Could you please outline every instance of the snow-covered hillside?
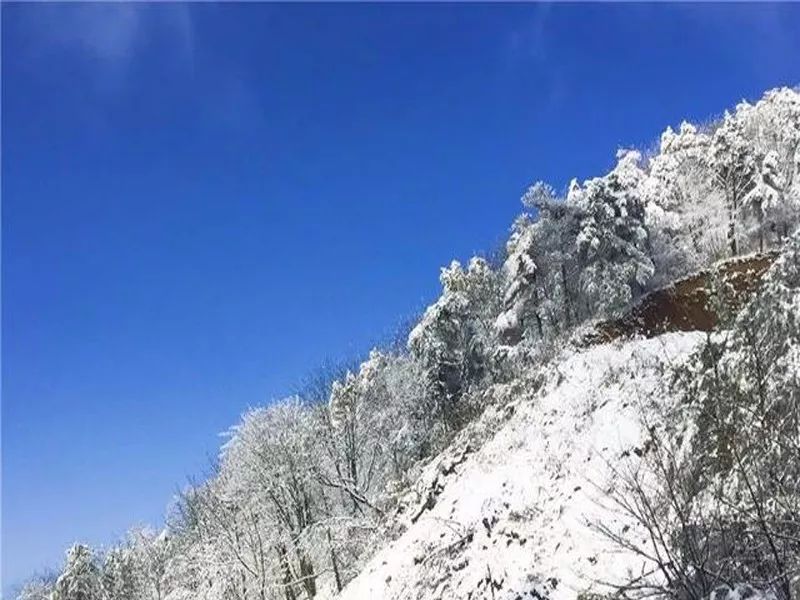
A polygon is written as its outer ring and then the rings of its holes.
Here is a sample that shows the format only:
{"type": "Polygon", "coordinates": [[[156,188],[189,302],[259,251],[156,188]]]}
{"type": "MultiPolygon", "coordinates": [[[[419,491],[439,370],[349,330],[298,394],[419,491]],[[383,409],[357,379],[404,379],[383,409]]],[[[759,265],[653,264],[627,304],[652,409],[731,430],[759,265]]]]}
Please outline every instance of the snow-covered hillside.
{"type": "Polygon", "coordinates": [[[213,475],[183,491],[172,505],[164,534],[135,530],[116,547],[98,552],[76,543],[58,579],[32,582],[22,600],[135,600],[494,599],[607,597],[617,583],[628,597],[673,600],[717,600],[718,585],[750,584],[782,600],[800,599],[800,273],[800,91],[784,88],[768,92],[755,105],[744,102],[713,124],[666,129],[654,154],[622,151],[613,170],[559,192],[541,181],[528,188],[503,253],[452,263],[440,271],[441,295],[395,341],[374,349],[356,367],[322,371],[295,395],[246,412],[230,432],[213,475]]]}
{"type": "MultiPolygon", "coordinates": [[[[540,388],[490,410],[426,468],[414,492],[408,496],[397,519],[404,534],[377,553],[362,572],[345,589],[340,597],[349,600],[372,598],[422,599],[439,598],[574,598],[578,594],[642,569],[635,556],[621,554],[590,526],[596,522],[612,523],[634,539],[642,533],[609,506],[603,490],[614,485],[615,470],[635,467],[647,437],[642,417],[659,418],[651,403],[671,403],[673,399],[662,394],[664,366],[683,360],[705,336],[698,333],[670,333],[651,339],[617,342],[569,354],[558,365],[557,372],[540,388]],[[505,422],[479,447],[474,447],[498,419],[505,422]]],[[[502,397],[502,387],[494,391],[502,397]]]]}

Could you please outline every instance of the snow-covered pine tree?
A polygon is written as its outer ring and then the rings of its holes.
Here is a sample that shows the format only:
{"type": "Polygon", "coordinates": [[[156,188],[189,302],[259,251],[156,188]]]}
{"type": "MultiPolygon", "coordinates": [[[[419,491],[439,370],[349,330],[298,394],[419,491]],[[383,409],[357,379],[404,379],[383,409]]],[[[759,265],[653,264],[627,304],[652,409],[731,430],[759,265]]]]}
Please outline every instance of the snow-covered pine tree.
{"type": "Polygon", "coordinates": [[[518,220],[514,226],[514,230],[507,245],[507,258],[503,266],[503,273],[505,280],[505,291],[503,295],[503,311],[494,323],[502,342],[514,345],[519,342],[525,330],[529,316],[535,321],[539,338],[544,335],[541,315],[537,312],[539,296],[537,281],[538,268],[534,260],[535,231],[533,224],[526,220],[518,220]]]}
{"type": "MultiPolygon", "coordinates": [[[[535,210],[535,262],[539,271],[537,281],[541,292],[537,309],[545,322],[545,330],[553,334],[569,329],[581,319],[580,308],[577,301],[579,294],[578,282],[580,267],[576,250],[576,241],[580,228],[581,213],[574,198],[580,195],[580,187],[574,179],[569,186],[571,191],[566,200],[557,198],[550,185],[534,185],[522,199],[524,205],[535,210]]],[[[529,217],[523,214],[522,221],[529,217]]]]}
{"type": "Polygon", "coordinates": [[[102,587],[105,600],[135,600],[143,595],[142,582],[138,580],[137,566],[133,555],[127,547],[117,547],[110,550],[107,554],[103,563],[102,572],[102,587]]]}
{"type": "Polygon", "coordinates": [[[751,190],[743,197],[743,206],[744,214],[754,222],[753,235],[757,240],[758,251],[763,252],[765,248],[765,239],[768,234],[766,227],[767,212],[774,214],[776,209],[781,203],[778,181],[779,177],[777,155],[774,151],[762,156],[757,156],[756,161],[754,183],[751,190]]]}
{"type": "Polygon", "coordinates": [[[759,159],[757,181],[758,191],[751,199],[760,204],[750,207],[762,211],[759,232],[759,244],[780,242],[791,234],[791,224],[795,223],[800,210],[800,132],[800,92],[786,87],[767,92],[755,105],[744,104],[739,107],[740,117],[744,122],[747,136],[751,139],[759,159]]]}
{"type": "Polygon", "coordinates": [[[67,553],[66,563],[62,572],[56,582],[51,600],[103,600],[103,590],[101,580],[101,573],[94,553],[88,546],[81,544],[74,544],[67,553]]]}
{"type": "Polygon", "coordinates": [[[440,298],[426,310],[420,322],[409,335],[408,347],[412,354],[420,363],[425,374],[428,409],[434,421],[442,425],[445,431],[458,429],[470,408],[461,404],[461,397],[470,383],[480,380],[486,371],[486,348],[488,339],[493,335],[493,326],[496,315],[496,277],[483,258],[472,258],[466,271],[457,260],[441,271],[440,279],[443,289],[440,298]]]}
{"type": "Polygon", "coordinates": [[[624,308],[642,291],[654,273],[654,266],[650,255],[648,231],[645,225],[644,208],[639,191],[645,173],[639,168],[640,154],[634,151],[619,152],[617,166],[606,176],[587,181],[582,188],[572,190],[568,201],[576,206],[580,212],[580,228],[577,238],[577,249],[581,266],[580,284],[588,314],[611,315],[624,308]]]}

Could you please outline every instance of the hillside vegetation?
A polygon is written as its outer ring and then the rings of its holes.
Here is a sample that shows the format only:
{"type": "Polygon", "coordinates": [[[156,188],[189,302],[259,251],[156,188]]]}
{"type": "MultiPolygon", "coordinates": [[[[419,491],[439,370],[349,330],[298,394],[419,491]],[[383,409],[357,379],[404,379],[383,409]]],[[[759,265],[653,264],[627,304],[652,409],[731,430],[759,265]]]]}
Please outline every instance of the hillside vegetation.
{"type": "Polygon", "coordinates": [[[785,88],[767,92],[757,103],[742,103],[710,125],[666,128],[654,153],[621,150],[610,173],[571,185],[562,193],[539,181],[522,196],[524,211],[513,223],[504,255],[495,261],[479,257],[441,269],[442,295],[427,308],[403,343],[375,349],[355,370],[321,372],[295,396],[246,412],[230,431],[211,476],[188,487],[171,505],[163,531],[134,530],[116,546],[101,551],[76,543],[57,576],[33,578],[18,594],[23,600],[304,600],[314,598],[493,598],[744,598],[758,594],[782,600],[800,600],[800,233],[800,92],[785,88]]]}

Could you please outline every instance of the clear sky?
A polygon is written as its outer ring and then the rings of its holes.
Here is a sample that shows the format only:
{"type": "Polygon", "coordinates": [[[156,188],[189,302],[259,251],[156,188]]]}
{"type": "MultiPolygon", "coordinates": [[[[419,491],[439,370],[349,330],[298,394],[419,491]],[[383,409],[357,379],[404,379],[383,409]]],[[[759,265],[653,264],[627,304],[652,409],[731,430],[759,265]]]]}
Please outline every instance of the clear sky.
{"type": "Polygon", "coordinates": [[[619,146],[649,146],[667,124],[705,118],[774,86],[800,83],[800,5],[349,5],[75,5],[2,5],[2,348],[3,588],[36,569],[60,564],[65,547],[76,540],[105,545],[136,522],[158,523],[172,494],[188,475],[201,473],[221,442],[217,434],[233,424],[244,408],[284,395],[325,358],[344,358],[363,351],[401,319],[436,296],[440,265],[494,245],[505,236],[525,186],[539,178],[558,186],[608,170],[619,146]]]}

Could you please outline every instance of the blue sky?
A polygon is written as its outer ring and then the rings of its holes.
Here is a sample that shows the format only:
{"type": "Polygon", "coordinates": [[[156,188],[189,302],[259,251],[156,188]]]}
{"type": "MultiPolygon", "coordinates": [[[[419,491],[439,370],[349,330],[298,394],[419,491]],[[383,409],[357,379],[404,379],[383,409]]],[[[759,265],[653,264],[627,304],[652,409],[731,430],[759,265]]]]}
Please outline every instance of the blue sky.
{"type": "Polygon", "coordinates": [[[233,424],[244,408],[284,395],[325,358],[345,358],[361,352],[436,295],[438,267],[499,243],[519,209],[518,196],[536,178],[564,187],[571,177],[586,178],[611,167],[618,146],[649,146],[666,125],[711,116],[772,86],[800,83],[800,5],[689,5],[285,5],[3,4],[2,19],[3,480],[2,567],[4,589],[36,569],[60,564],[65,547],[76,539],[105,545],[135,523],[158,523],[170,497],[189,475],[201,473],[221,442],[217,434],[233,424]]]}

